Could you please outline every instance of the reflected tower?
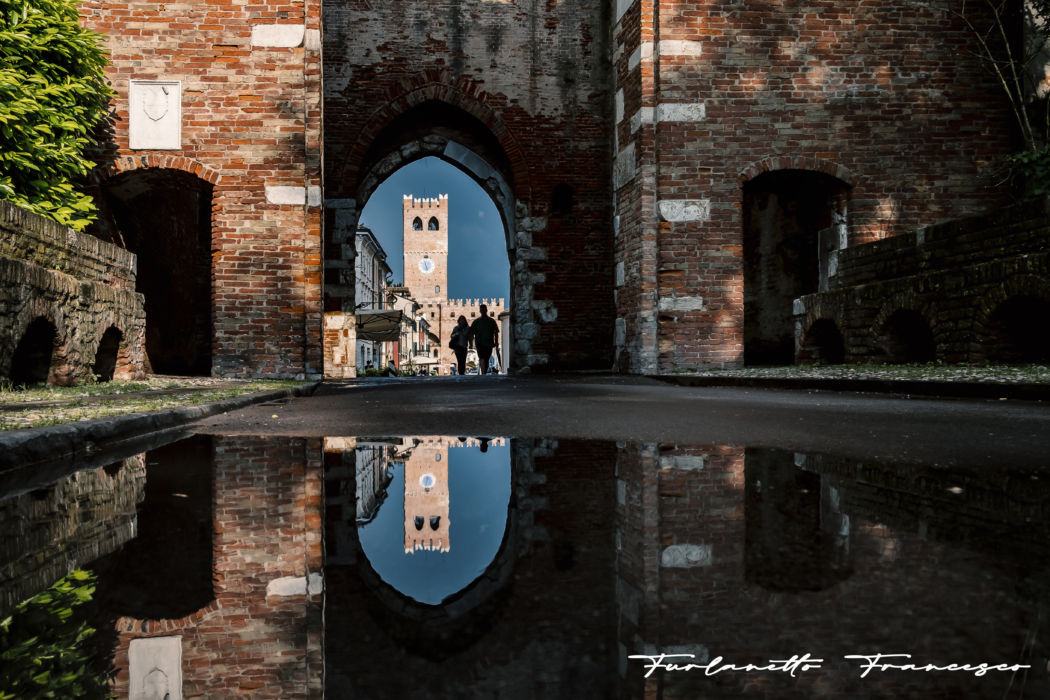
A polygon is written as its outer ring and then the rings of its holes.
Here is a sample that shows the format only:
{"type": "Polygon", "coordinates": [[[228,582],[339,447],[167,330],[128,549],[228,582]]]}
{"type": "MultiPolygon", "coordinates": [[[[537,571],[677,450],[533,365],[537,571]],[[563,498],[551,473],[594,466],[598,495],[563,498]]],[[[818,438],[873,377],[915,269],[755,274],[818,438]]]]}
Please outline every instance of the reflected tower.
{"type": "Polygon", "coordinates": [[[404,525],[405,537],[404,541],[405,553],[412,553],[417,550],[438,551],[444,553],[450,551],[449,522],[448,445],[443,441],[428,441],[418,444],[406,457],[405,466],[404,525]]]}

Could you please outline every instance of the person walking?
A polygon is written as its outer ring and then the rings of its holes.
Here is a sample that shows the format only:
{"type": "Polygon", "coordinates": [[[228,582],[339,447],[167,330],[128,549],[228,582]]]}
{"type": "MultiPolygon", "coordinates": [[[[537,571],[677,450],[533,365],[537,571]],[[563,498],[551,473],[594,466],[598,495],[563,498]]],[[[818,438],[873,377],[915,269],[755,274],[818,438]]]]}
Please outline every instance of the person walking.
{"type": "Polygon", "coordinates": [[[468,324],[465,316],[461,315],[457,319],[457,324],[453,329],[451,333],[449,346],[454,352],[456,359],[456,370],[459,375],[464,375],[466,371],[465,367],[469,344],[469,340],[471,329],[468,324]]]}
{"type": "Polygon", "coordinates": [[[488,374],[489,364],[493,349],[498,343],[499,328],[497,322],[489,316],[486,304],[479,305],[480,316],[470,325],[470,337],[474,340],[478,355],[479,370],[481,374],[488,374]]]}

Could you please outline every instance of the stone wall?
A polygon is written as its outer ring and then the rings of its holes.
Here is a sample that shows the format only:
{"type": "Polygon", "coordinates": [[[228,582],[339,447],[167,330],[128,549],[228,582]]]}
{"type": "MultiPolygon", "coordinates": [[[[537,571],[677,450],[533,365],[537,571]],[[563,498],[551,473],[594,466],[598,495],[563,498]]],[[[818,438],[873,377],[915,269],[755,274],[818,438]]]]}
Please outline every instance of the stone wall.
{"type": "Polygon", "coordinates": [[[112,328],[120,332],[113,375],[122,378],[138,377],[143,373],[143,335],[145,322],[142,296],[135,293],[136,257],[126,251],[88,235],[78,233],[4,202],[0,202],[0,379],[11,379],[13,365],[21,354],[20,343],[36,320],[54,329],[54,340],[50,347],[39,348],[48,367],[41,371],[39,379],[62,385],[91,380],[104,335],[112,328]]]}
{"type": "Polygon", "coordinates": [[[889,0],[848,6],[824,1],[807,4],[617,0],[612,18],[616,93],[614,125],[616,212],[615,258],[619,365],[634,372],[659,372],[742,363],[745,340],[743,324],[744,269],[751,264],[742,247],[742,187],[772,171],[809,171],[835,178],[847,192],[848,244],[856,244],[904,233],[930,221],[984,211],[1002,199],[988,178],[997,154],[1009,152],[1008,113],[995,86],[964,49],[974,42],[963,25],[941,7],[889,0]]]}
{"type": "Polygon", "coordinates": [[[820,329],[837,329],[842,349],[840,359],[850,362],[868,361],[941,360],[949,362],[1016,361],[1044,361],[1050,357],[1050,255],[1046,243],[1050,234],[1050,199],[1040,198],[1009,206],[991,214],[932,225],[889,239],[856,246],[838,252],[838,272],[831,280],[831,291],[801,297],[795,303],[798,358],[803,361],[829,360],[829,345],[820,329]],[[926,356],[922,358],[915,348],[925,335],[926,356]],[[907,327],[897,323],[901,319],[912,318],[907,327]],[[1016,305],[1017,313],[1009,316],[1010,304],[1016,305]]]}

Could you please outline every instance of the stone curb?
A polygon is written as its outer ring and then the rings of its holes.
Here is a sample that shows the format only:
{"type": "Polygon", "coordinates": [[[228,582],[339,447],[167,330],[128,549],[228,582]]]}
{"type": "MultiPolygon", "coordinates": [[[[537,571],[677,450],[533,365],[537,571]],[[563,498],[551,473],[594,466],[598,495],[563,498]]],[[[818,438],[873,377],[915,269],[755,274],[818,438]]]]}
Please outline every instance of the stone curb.
{"type": "Polygon", "coordinates": [[[6,431],[0,434],[0,472],[56,460],[84,457],[104,449],[110,449],[124,442],[156,432],[173,428],[220,413],[239,409],[253,404],[311,394],[321,382],[315,382],[307,385],[285,389],[252,393],[212,403],[104,418],[53,426],[6,431]]]}
{"type": "Polygon", "coordinates": [[[1021,384],[994,382],[970,382],[864,379],[761,378],[755,377],[710,377],[682,375],[648,375],[653,379],[682,386],[699,387],[733,387],[796,390],[810,390],[888,394],[948,398],[1029,400],[1034,401],[1050,401],[1050,384],[1021,384]]]}

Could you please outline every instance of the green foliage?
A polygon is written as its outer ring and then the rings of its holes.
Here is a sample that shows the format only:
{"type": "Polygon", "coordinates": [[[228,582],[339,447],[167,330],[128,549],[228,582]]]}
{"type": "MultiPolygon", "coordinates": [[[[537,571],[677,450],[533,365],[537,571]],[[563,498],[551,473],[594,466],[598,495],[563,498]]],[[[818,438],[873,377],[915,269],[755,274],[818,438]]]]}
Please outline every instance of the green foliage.
{"type": "Polygon", "coordinates": [[[99,35],[79,26],[76,0],[0,0],[0,198],[81,231],[96,218],[94,200],[76,190],[76,185],[94,166],[84,153],[93,144],[92,131],[107,117],[109,100],[113,94],[104,78],[105,55],[99,35]]]}
{"type": "Polygon", "coordinates": [[[1027,196],[1038,196],[1050,194],[1050,148],[1044,148],[1037,151],[1026,151],[1015,154],[1009,157],[1009,161],[1015,174],[1021,177],[1023,185],[1023,193],[1027,196]]]}
{"type": "Polygon", "coordinates": [[[31,700],[39,698],[112,698],[108,685],[108,674],[94,671],[90,643],[96,631],[80,618],[76,609],[91,599],[95,589],[93,574],[77,569],[44,591],[19,605],[10,616],[0,621],[0,700],[31,700]]]}

